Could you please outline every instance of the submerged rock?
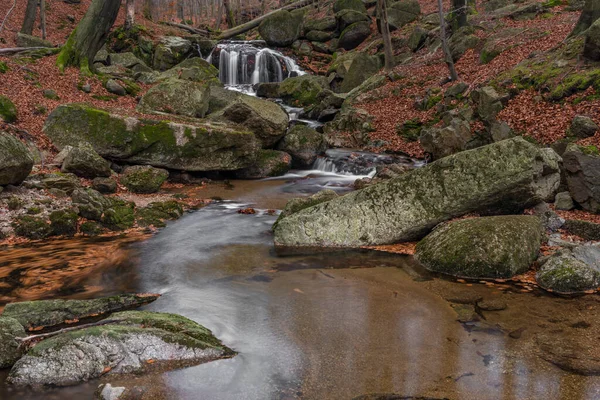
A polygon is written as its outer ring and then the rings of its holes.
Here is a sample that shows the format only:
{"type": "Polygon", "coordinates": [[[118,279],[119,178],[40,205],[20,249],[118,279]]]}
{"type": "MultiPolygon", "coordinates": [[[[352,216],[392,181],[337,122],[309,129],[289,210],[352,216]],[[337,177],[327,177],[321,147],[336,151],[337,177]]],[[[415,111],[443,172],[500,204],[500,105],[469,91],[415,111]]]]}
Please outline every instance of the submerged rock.
{"type": "Polygon", "coordinates": [[[19,386],[69,386],[100,377],[105,374],[126,374],[143,372],[149,364],[157,362],[168,368],[175,368],[185,364],[192,365],[233,356],[234,352],[223,345],[209,330],[186,318],[172,314],[148,312],[127,312],[112,315],[111,319],[114,323],[63,333],[43,341],[34,347],[14,365],[6,382],[19,386]]]}
{"type": "Polygon", "coordinates": [[[141,295],[131,294],[127,294],[89,300],[61,300],[63,299],[20,302],[7,304],[1,316],[4,317],[13,318],[26,328],[30,329],[38,327],[49,327],[63,324],[67,321],[79,320],[84,318],[107,314],[113,312],[136,307],[155,301],[160,295],[148,294],[141,295]]]}
{"type": "Polygon", "coordinates": [[[0,187],[6,185],[19,185],[25,180],[30,173],[34,164],[34,160],[30,152],[24,144],[10,134],[0,131],[0,187]]]}
{"type": "Polygon", "coordinates": [[[416,250],[415,257],[428,270],[458,277],[469,278],[508,278],[527,270],[531,264],[537,257],[542,241],[543,231],[540,219],[534,216],[496,216],[489,217],[466,219],[452,222],[440,226],[418,243],[416,250]]]}
{"type": "Polygon", "coordinates": [[[346,247],[394,243],[419,239],[424,236],[439,223],[471,212],[482,211],[492,211],[496,213],[508,213],[518,211],[544,200],[552,200],[560,184],[559,167],[559,156],[550,149],[540,149],[521,138],[515,138],[452,155],[383,183],[358,191],[302,211],[281,220],[275,230],[275,244],[279,246],[342,246],[346,247]]]}
{"type": "Polygon", "coordinates": [[[255,158],[259,145],[253,133],[219,123],[198,121],[190,124],[176,123],[167,121],[145,120],[115,115],[105,111],[78,104],[70,104],[57,107],[46,120],[44,131],[52,141],[54,145],[60,149],[68,145],[76,145],[88,142],[102,157],[134,164],[144,164],[173,169],[192,171],[234,170],[249,166],[255,158]]]}

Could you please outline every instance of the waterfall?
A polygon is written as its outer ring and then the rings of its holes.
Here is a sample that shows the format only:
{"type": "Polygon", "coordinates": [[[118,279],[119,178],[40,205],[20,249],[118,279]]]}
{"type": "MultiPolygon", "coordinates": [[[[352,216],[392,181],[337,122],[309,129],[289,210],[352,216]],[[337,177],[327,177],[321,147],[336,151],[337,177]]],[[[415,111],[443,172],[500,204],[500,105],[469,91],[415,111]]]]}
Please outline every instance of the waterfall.
{"type": "Polygon", "coordinates": [[[289,76],[303,75],[304,73],[294,60],[277,51],[264,47],[264,41],[231,41],[218,44],[207,58],[208,62],[218,67],[220,80],[227,86],[253,85],[263,82],[280,82],[289,76]]]}

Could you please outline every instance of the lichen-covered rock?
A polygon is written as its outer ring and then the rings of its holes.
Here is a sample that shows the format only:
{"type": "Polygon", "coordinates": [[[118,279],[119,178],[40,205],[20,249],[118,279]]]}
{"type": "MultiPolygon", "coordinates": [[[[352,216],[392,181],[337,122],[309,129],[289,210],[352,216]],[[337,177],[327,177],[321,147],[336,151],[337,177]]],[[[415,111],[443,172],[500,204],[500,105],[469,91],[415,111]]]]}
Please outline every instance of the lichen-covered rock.
{"type": "Polygon", "coordinates": [[[158,81],[174,78],[196,82],[207,82],[213,84],[220,84],[218,77],[219,73],[218,69],[204,59],[197,57],[189,58],[185,60],[168,70],[163,72],[155,78],[158,81]]]}
{"type": "Polygon", "coordinates": [[[63,324],[67,321],[80,320],[82,319],[138,307],[155,301],[160,295],[145,294],[141,295],[131,294],[126,294],[88,300],[66,300],[58,299],[20,302],[7,304],[1,316],[13,318],[27,329],[31,329],[39,327],[50,327],[63,324]]]}
{"type": "Polygon", "coordinates": [[[284,218],[296,213],[307,208],[314,206],[321,203],[326,202],[338,197],[338,195],[335,191],[328,189],[320,191],[313,195],[306,197],[294,198],[288,201],[286,205],[280,214],[276,222],[275,221],[274,228],[278,223],[278,222],[284,218]]]}
{"type": "Polygon", "coordinates": [[[585,138],[593,136],[600,128],[590,117],[580,115],[576,115],[571,123],[570,132],[571,134],[578,138],[585,138]]]}
{"type": "Polygon", "coordinates": [[[563,227],[566,231],[574,235],[581,237],[586,240],[592,240],[596,241],[600,240],[600,224],[582,220],[575,220],[567,219],[563,227]]]}
{"type": "Polygon", "coordinates": [[[270,15],[262,21],[258,28],[261,38],[266,41],[269,46],[282,47],[286,47],[290,45],[299,38],[301,32],[303,19],[301,15],[295,15],[285,10],[280,10],[270,15]]]}
{"type": "Polygon", "coordinates": [[[70,236],[74,235],[77,231],[78,218],[78,214],[71,210],[58,210],[53,212],[49,214],[50,226],[51,230],[54,235],[65,235],[70,236]]]}
{"type": "Polygon", "coordinates": [[[0,131],[0,186],[9,185],[19,185],[25,180],[32,170],[34,162],[32,155],[25,145],[10,134],[0,131]]]}
{"type": "Polygon", "coordinates": [[[103,159],[88,143],[82,144],[72,149],[65,158],[62,165],[61,172],[66,173],[72,173],[78,176],[90,179],[98,177],[109,177],[111,174],[110,166],[109,162],[103,159]]]}
{"type": "Polygon", "coordinates": [[[166,36],[161,38],[160,42],[156,47],[154,52],[153,63],[154,68],[160,71],[164,71],[173,67],[185,60],[193,50],[191,41],[177,36],[166,36]]]}
{"type": "Polygon", "coordinates": [[[343,10],[352,10],[360,12],[366,14],[367,10],[362,0],[336,0],[333,6],[333,10],[335,14],[343,10]]]}
{"type": "Polygon", "coordinates": [[[111,204],[104,212],[101,221],[104,226],[113,231],[120,231],[129,229],[133,227],[135,223],[135,203],[126,201],[116,198],[111,198],[111,204]]]}
{"type": "Polygon", "coordinates": [[[103,194],[109,194],[116,193],[117,189],[117,183],[114,179],[110,178],[97,177],[92,182],[92,188],[103,194]]]}
{"type": "Polygon", "coordinates": [[[521,138],[514,138],[449,156],[398,177],[299,212],[281,220],[275,230],[275,244],[279,246],[327,246],[348,247],[378,244],[387,244],[420,239],[441,222],[475,211],[514,212],[538,203],[541,199],[552,200],[560,184],[559,167],[560,157],[550,149],[540,149],[521,138]]]}
{"type": "Polygon", "coordinates": [[[120,179],[121,183],[127,187],[127,189],[135,193],[141,193],[145,194],[154,193],[158,191],[162,185],[168,178],[169,174],[167,170],[152,167],[150,166],[134,166],[130,167],[127,167],[123,172],[120,179]]]}
{"type": "Polygon", "coordinates": [[[174,78],[171,78],[152,87],[142,98],[138,106],[138,110],[149,113],[154,112],[162,112],[171,114],[182,115],[190,117],[203,118],[208,110],[210,93],[208,85],[202,83],[174,78]]]}
{"type": "Polygon", "coordinates": [[[138,65],[146,66],[146,64],[141,60],[132,52],[126,52],[122,53],[116,53],[108,54],[107,61],[110,65],[114,65],[121,66],[125,68],[131,69],[138,65]]]}
{"type": "Polygon", "coordinates": [[[556,194],[555,201],[555,208],[558,210],[570,211],[571,210],[575,207],[574,204],[573,200],[569,192],[561,192],[556,194]]]}
{"type": "MultiPolygon", "coordinates": [[[[404,0],[400,1],[397,1],[387,8],[388,18],[388,22],[390,30],[391,31],[397,30],[414,21],[418,18],[421,12],[420,6],[418,0],[404,0]]],[[[377,25],[380,25],[379,20],[377,25]]]]}
{"type": "Polygon", "coordinates": [[[128,312],[114,315],[115,323],[68,332],[45,340],[35,346],[15,364],[9,375],[8,383],[18,386],[69,386],[97,378],[104,374],[142,373],[151,360],[167,368],[175,368],[185,365],[192,365],[233,356],[234,352],[223,345],[212,334],[209,330],[183,317],[177,315],[147,312],[128,312]]]}
{"type": "Polygon", "coordinates": [[[163,227],[167,224],[164,223],[165,220],[172,220],[180,218],[183,214],[183,207],[177,201],[165,201],[163,202],[154,202],[145,207],[136,210],[136,216],[138,219],[138,225],[143,226],[163,227]]]}
{"type": "Polygon", "coordinates": [[[46,174],[35,175],[40,178],[41,184],[45,189],[56,189],[61,190],[70,195],[72,194],[74,190],[81,187],[81,184],[79,180],[74,174],[68,173],[50,173],[46,174]]]}
{"type": "Polygon", "coordinates": [[[290,129],[278,146],[278,149],[291,155],[292,159],[292,165],[297,168],[306,168],[312,166],[318,155],[326,150],[326,144],[322,134],[307,126],[301,125],[297,125],[290,129]]]}
{"type": "Polygon", "coordinates": [[[60,150],[67,145],[76,145],[87,142],[103,157],[133,164],[144,164],[172,169],[192,171],[235,170],[249,166],[255,158],[259,145],[253,133],[215,122],[199,122],[191,124],[174,123],[169,121],[143,120],[111,114],[105,111],[78,104],[58,106],[45,121],[44,132],[60,150]]]}
{"type": "Polygon", "coordinates": [[[96,190],[89,188],[77,188],[72,191],[71,195],[73,203],[79,210],[79,216],[96,221],[100,221],[105,210],[109,208],[111,204],[111,201],[96,190]]]}
{"type": "Polygon", "coordinates": [[[0,369],[10,367],[22,356],[22,350],[20,347],[20,342],[16,339],[26,337],[26,333],[22,325],[16,319],[4,316],[0,316],[0,369]]]}
{"type": "Polygon", "coordinates": [[[0,119],[1,119],[8,123],[14,123],[17,119],[17,111],[16,107],[12,101],[6,96],[0,95],[0,119]]]}
{"type": "Polygon", "coordinates": [[[12,223],[15,234],[19,236],[34,240],[40,240],[49,237],[52,233],[51,227],[45,219],[41,217],[29,215],[23,215],[16,218],[12,223]]]}
{"type": "MultiPolygon", "coordinates": [[[[346,9],[339,12],[335,15],[337,26],[337,31],[341,32],[349,26],[357,22],[370,22],[369,16],[362,12],[350,9],[346,9]]],[[[314,40],[309,37],[307,35],[307,39],[314,40]]]]}
{"type": "Polygon", "coordinates": [[[351,50],[357,47],[369,37],[371,33],[370,24],[371,23],[363,21],[361,22],[357,22],[348,26],[340,35],[338,43],[338,47],[347,50],[351,50]]]}
{"type": "Polygon", "coordinates": [[[328,88],[327,77],[322,76],[307,74],[301,76],[286,78],[279,86],[279,95],[287,104],[301,106],[308,106],[314,104],[318,96],[323,90],[328,88]]]}
{"type": "Polygon", "coordinates": [[[340,86],[340,91],[343,93],[348,93],[362,84],[379,71],[380,67],[379,58],[360,52],[357,56],[353,58],[347,71],[344,75],[343,80],[340,86]]]}
{"type": "Polygon", "coordinates": [[[493,87],[489,86],[472,91],[471,98],[476,106],[478,115],[480,116],[482,120],[491,122],[495,120],[498,113],[502,110],[503,106],[501,101],[501,97],[493,87]]]}
{"type": "Polygon", "coordinates": [[[540,219],[534,216],[495,216],[460,220],[444,224],[440,226],[418,243],[415,255],[418,261],[428,270],[453,276],[471,278],[508,278],[527,270],[531,264],[537,257],[542,241],[543,229],[540,219]]]}
{"type": "Polygon", "coordinates": [[[327,16],[323,18],[316,18],[305,21],[304,26],[304,31],[307,33],[311,31],[321,31],[330,32],[336,30],[336,22],[335,17],[327,16]]]}
{"type": "Polygon", "coordinates": [[[237,171],[235,176],[239,179],[261,179],[270,177],[281,176],[288,172],[292,164],[292,157],[288,154],[284,152],[275,150],[261,150],[258,154],[257,160],[253,166],[237,171]]]}
{"type": "Polygon", "coordinates": [[[538,272],[536,278],[539,285],[543,288],[558,293],[567,294],[584,292],[593,289],[597,289],[600,285],[600,270],[587,265],[586,263],[574,257],[570,251],[566,250],[561,250],[547,260],[538,272]]]}
{"type": "Polygon", "coordinates": [[[577,145],[569,145],[566,151],[563,155],[563,163],[568,187],[573,200],[584,208],[585,210],[593,212],[600,212],[600,157],[595,155],[584,153],[577,145]]]}
{"type": "Polygon", "coordinates": [[[461,151],[465,150],[467,143],[472,136],[469,123],[463,120],[457,119],[453,119],[450,125],[443,128],[436,128],[424,129],[419,139],[422,146],[425,152],[431,154],[434,160],[442,158],[461,151]]]}

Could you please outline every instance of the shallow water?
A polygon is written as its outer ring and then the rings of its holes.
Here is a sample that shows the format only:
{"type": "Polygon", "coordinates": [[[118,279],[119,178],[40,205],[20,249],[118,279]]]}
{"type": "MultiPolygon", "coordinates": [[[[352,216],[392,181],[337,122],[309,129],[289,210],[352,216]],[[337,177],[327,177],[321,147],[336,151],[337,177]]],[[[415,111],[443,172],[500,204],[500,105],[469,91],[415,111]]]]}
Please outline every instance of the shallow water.
{"type": "MultiPolygon", "coordinates": [[[[234,358],[146,377],[110,377],[78,386],[41,392],[15,391],[0,385],[0,399],[88,399],[101,381],[124,386],[142,385],[148,387],[147,398],[158,399],[349,399],[363,394],[392,392],[455,399],[600,399],[600,379],[568,373],[540,358],[531,339],[537,330],[549,330],[560,336],[573,331],[563,327],[569,320],[597,318],[599,305],[584,299],[566,300],[531,294],[503,293],[482,285],[470,287],[428,276],[410,257],[370,252],[349,252],[278,258],[273,249],[270,228],[276,217],[263,212],[271,208],[281,208],[290,197],[309,194],[325,186],[348,191],[346,177],[320,175],[315,172],[299,179],[292,174],[283,179],[215,185],[198,191],[198,196],[220,196],[226,200],[185,216],[146,241],[129,244],[120,239],[101,241],[54,241],[32,249],[7,249],[0,254],[0,271],[60,259],[68,265],[70,259],[91,253],[86,269],[77,270],[77,278],[69,285],[40,290],[28,280],[13,281],[10,300],[60,296],[84,298],[129,291],[162,293],[162,298],[144,309],[179,313],[208,327],[227,345],[240,353],[234,358]],[[444,294],[474,290],[484,296],[502,296],[510,305],[506,311],[485,315],[489,329],[464,329],[444,294]],[[528,329],[521,340],[511,339],[506,333],[521,324],[528,329]],[[238,214],[237,209],[253,206],[259,213],[252,215],[238,214]],[[90,260],[104,253],[98,263],[90,260]],[[563,316],[567,322],[555,322],[563,316]],[[18,258],[28,252],[28,259],[18,258]]],[[[49,271],[38,269],[29,274],[41,277],[49,271]]],[[[597,335],[596,320],[586,334],[597,335]]]]}

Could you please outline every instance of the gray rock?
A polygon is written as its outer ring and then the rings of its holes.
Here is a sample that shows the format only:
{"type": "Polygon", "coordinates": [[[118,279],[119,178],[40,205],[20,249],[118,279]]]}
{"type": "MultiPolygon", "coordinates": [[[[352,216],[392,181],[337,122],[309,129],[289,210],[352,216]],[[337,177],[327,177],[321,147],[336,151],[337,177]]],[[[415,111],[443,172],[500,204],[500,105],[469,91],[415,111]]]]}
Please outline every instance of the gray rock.
{"type": "Polygon", "coordinates": [[[66,145],[54,158],[53,162],[61,167],[65,159],[70,152],[73,148],[72,146],[66,145]]]}
{"type": "Polygon", "coordinates": [[[596,132],[600,129],[596,123],[590,118],[586,116],[578,115],[573,118],[570,130],[571,134],[579,138],[585,138],[589,137],[594,136],[596,132]]]}
{"type": "Polygon", "coordinates": [[[333,5],[333,13],[337,13],[343,10],[352,10],[360,12],[366,14],[367,11],[365,5],[362,0],[336,0],[333,5]]]}
{"type": "Polygon", "coordinates": [[[495,120],[498,113],[502,110],[503,106],[501,102],[501,97],[492,86],[488,86],[472,91],[471,97],[476,106],[476,110],[482,120],[491,122],[495,120]]]}
{"type": "Polygon", "coordinates": [[[171,78],[154,86],[144,94],[137,108],[139,111],[149,113],[156,112],[160,112],[198,118],[203,118],[206,114],[209,107],[210,91],[209,85],[203,83],[193,82],[186,80],[171,78]]]}
{"type": "Polygon", "coordinates": [[[117,65],[126,68],[130,69],[138,65],[144,65],[146,64],[131,52],[127,52],[125,53],[115,53],[109,54],[108,59],[110,65],[117,65]]]}
{"type": "Polygon", "coordinates": [[[469,87],[468,83],[462,82],[458,82],[460,83],[455,84],[447,89],[445,93],[445,97],[457,98],[458,96],[463,94],[469,87]]]}
{"type": "Polygon", "coordinates": [[[112,79],[109,79],[106,83],[105,87],[108,92],[119,96],[123,96],[127,94],[125,88],[119,84],[116,80],[112,79]]]}
{"type": "Polygon", "coordinates": [[[414,53],[424,46],[428,36],[428,31],[420,26],[417,25],[411,34],[408,40],[408,46],[414,53]]]}
{"type": "Polygon", "coordinates": [[[157,45],[154,52],[153,63],[154,68],[160,71],[165,71],[175,66],[186,59],[193,50],[192,43],[190,40],[175,36],[165,36],[160,39],[160,44],[157,45]]]}
{"type": "Polygon", "coordinates": [[[111,174],[110,163],[102,158],[89,144],[82,144],[72,149],[65,158],[62,164],[61,172],[66,173],[72,173],[78,176],[90,179],[93,179],[97,177],[109,177],[111,174]]]}
{"type": "Polygon", "coordinates": [[[0,186],[11,185],[19,185],[25,180],[30,173],[34,164],[34,160],[32,154],[23,143],[11,135],[7,133],[0,131],[0,186]]]}
{"type": "Polygon", "coordinates": [[[270,15],[261,22],[258,29],[262,39],[266,41],[269,46],[282,47],[288,47],[299,38],[301,31],[303,18],[302,15],[293,14],[285,10],[280,10],[270,15]]]}
{"type": "Polygon", "coordinates": [[[361,22],[357,22],[347,27],[340,35],[338,43],[338,47],[347,50],[351,50],[356,48],[370,36],[371,32],[370,23],[365,21],[361,22]]]}
{"type": "Polygon", "coordinates": [[[218,78],[219,74],[219,70],[202,58],[194,57],[185,60],[173,67],[163,72],[156,76],[155,81],[160,81],[173,78],[184,80],[213,84],[220,86],[222,85],[218,78]]]}
{"type": "Polygon", "coordinates": [[[569,191],[574,201],[586,210],[593,212],[600,212],[600,157],[592,154],[585,154],[577,145],[569,145],[566,151],[563,155],[563,164],[569,191]]]}
{"type": "Polygon", "coordinates": [[[18,32],[16,39],[16,43],[18,47],[54,47],[51,42],[38,37],[18,32]]]}
{"type": "Polygon", "coordinates": [[[62,190],[69,195],[71,195],[75,189],[81,187],[81,184],[79,180],[74,174],[68,173],[52,173],[48,174],[40,175],[41,187],[49,190],[54,189],[62,190]]]}
{"type": "Polygon", "coordinates": [[[546,262],[538,272],[536,278],[539,285],[544,289],[563,294],[581,293],[593,289],[597,289],[600,285],[600,273],[597,269],[592,268],[573,256],[569,250],[562,250],[551,257],[546,262]]]}
{"type": "Polygon", "coordinates": [[[442,158],[461,151],[465,150],[467,143],[472,136],[469,123],[463,120],[457,119],[453,119],[450,125],[443,128],[436,128],[424,129],[419,139],[422,146],[425,152],[431,154],[434,160],[442,158]]]}
{"type": "Polygon", "coordinates": [[[277,82],[267,82],[263,83],[259,83],[256,88],[256,95],[259,97],[273,98],[277,98],[279,94],[278,95],[279,87],[279,83],[277,82]]]}
{"type": "Polygon", "coordinates": [[[168,171],[150,166],[133,166],[131,167],[127,167],[123,172],[120,179],[121,183],[127,187],[127,189],[135,193],[139,193],[146,194],[158,192],[163,183],[166,181],[169,175],[168,171]]]}
{"type": "Polygon", "coordinates": [[[258,154],[255,164],[250,167],[236,171],[235,175],[239,179],[261,179],[270,177],[281,176],[288,172],[291,167],[292,161],[292,157],[285,152],[273,150],[261,150],[258,154]]]}
{"type": "Polygon", "coordinates": [[[302,211],[281,220],[274,231],[276,246],[320,246],[347,247],[395,243],[420,239],[439,223],[475,211],[514,212],[538,203],[541,199],[552,200],[560,183],[559,168],[560,157],[550,149],[540,149],[521,138],[514,138],[447,157],[383,183],[366,188],[302,211]]]}
{"type": "Polygon", "coordinates": [[[294,198],[288,201],[286,205],[279,216],[274,226],[276,226],[278,222],[284,218],[296,213],[300,211],[325,202],[329,201],[338,197],[338,195],[334,190],[326,189],[308,197],[294,198]]]}
{"type": "Polygon", "coordinates": [[[115,180],[111,178],[97,177],[92,182],[92,188],[103,194],[109,194],[116,193],[117,189],[117,184],[115,180]]]}
{"type": "Polygon", "coordinates": [[[600,225],[592,222],[580,220],[566,220],[564,225],[564,229],[570,233],[581,237],[586,240],[600,240],[600,225]]]}
{"type": "Polygon", "coordinates": [[[565,220],[552,210],[546,202],[541,202],[535,206],[533,210],[535,215],[541,219],[542,223],[546,228],[552,232],[555,232],[563,226],[565,222],[565,220]]]}
{"type": "Polygon", "coordinates": [[[99,396],[100,400],[123,400],[122,394],[123,396],[126,391],[126,387],[114,387],[109,383],[100,385],[99,390],[99,396]]]}
{"type": "Polygon", "coordinates": [[[279,86],[279,98],[280,96],[287,105],[308,106],[315,104],[318,96],[322,91],[329,88],[329,85],[326,77],[308,74],[307,74],[301,76],[286,78],[279,86]]]}
{"type": "Polygon", "coordinates": [[[555,201],[555,208],[558,210],[570,211],[571,210],[575,207],[574,204],[573,200],[569,192],[561,192],[556,194],[555,201]]]}
{"type": "Polygon", "coordinates": [[[301,125],[297,125],[292,128],[289,131],[278,145],[278,149],[292,155],[292,165],[297,168],[306,168],[311,167],[318,155],[326,150],[326,145],[322,134],[309,127],[301,125]]]}
{"type": "Polygon", "coordinates": [[[542,241],[543,231],[540,219],[533,216],[494,216],[459,220],[438,226],[435,230],[417,244],[415,256],[428,270],[449,275],[476,279],[481,278],[508,278],[527,270],[531,264],[537,257],[542,241]]]}
{"type": "Polygon", "coordinates": [[[73,190],[71,195],[73,204],[77,206],[79,211],[79,215],[85,218],[96,221],[101,221],[104,211],[109,208],[111,204],[110,200],[94,189],[86,188],[79,188],[73,190]]]}
{"type": "Polygon", "coordinates": [[[25,337],[26,333],[22,325],[15,319],[2,315],[0,318],[0,368],[9,368],[22,356],[22,350],[20,347],[20,343],[17,338],[25,337]]]}
{"type": "Polygon", "coordinates": [[[597,245],[581,245],[583,246],[578,246],[572,249],[572,253],[575,258],[583,262],[588,266],[600,272],[600,247],[597,245]]]}
{"type": "Polygon", "coordinates": [[[514,133],[512,129],[506,122],[502,121],[492,121],[489,127],[490,135],[493,142],[496,142],[508,139],[514,137],[514,133]]]}
{"type": "Polygon", "coordinates": [[[354,57],[347,71],[344,76],[342,83],[340,86],[340,92],[347,93],[358,87],[365,82],[372,76],[377,73],[380,69],[379,61],[377,57],[370,56],[365,53],[360,53],[355,57],[354,57]]]}
{"type": "Polygon", "coordinates": [[[56,92],[52,89],[45,89],[43,92],[43,96],[48,99],[55,100],[59,100],[60,98],[56,92]]]}
{"type": "Polygon", "coordinates": [[[405,0],[401,1],[397,1],[387,8],[389,29],[393,31],[402,27],[416,20],[419,16],[421,12],[420,5],[417,0],[405,0]]]}

